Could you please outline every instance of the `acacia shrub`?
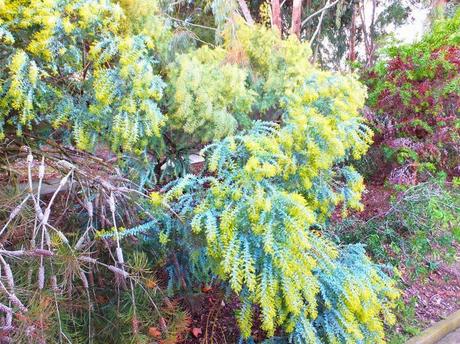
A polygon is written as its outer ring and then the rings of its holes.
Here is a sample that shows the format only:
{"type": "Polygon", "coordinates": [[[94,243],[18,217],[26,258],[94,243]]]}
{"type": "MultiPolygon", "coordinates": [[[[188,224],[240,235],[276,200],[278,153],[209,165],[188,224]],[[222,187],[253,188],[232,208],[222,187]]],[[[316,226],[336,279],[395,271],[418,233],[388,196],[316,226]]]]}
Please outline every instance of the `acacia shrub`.
{"type": "MultiPolygon", "coordinates": [[[[14,127],[20,136],[24,130],[31,130],[34,123],[35,135],[40,128],[51,133],[50,126],[60,130],[62,137],[71,136],[80,148],[89,149],[97,142],[106,141],[115,150],[121,148],[127,151],[135,151],[144,148],[156,137],[160,137],[160,128],[164,125],[165,117],[160,110],[158,102],[162,96],[165,84],[158,72],[157,63],[162,47],[159,33],[167,31],[167,27],[160,19],[155,22],[156,36],[151,35],[125,24],[128,19],[121,7],[113,2],[81,1],[23,1],[7,0],[0,3],[0,44],[2,51],[0,58],[0,138],[5,137],[5,127],[11,131],[14,127]]],[[[135,10],[127,3],[128,9],[135,10]]]]}
{"type": "MultiPolygon", "coordinates": [[[[2,47],[6,47],[1,72],[2,87],[1,118],[7,131],[14,127],[19,133],[25,128],[43,137],[41,129],[50,123],[73,138],[80,148],[89,148],[100,141],[109,143],[112,149],[155,154],[163,146],[172,146],[184,135],[189,135],[191,145],[217,139],[203,153],[207,160],[207,175],[181,177],[150,196],[152,221],[122,232],[126,235],[139,234],[150,250],[156,243],[146,239],[146,231],[158,238],[167,258],[182,255],[168,272],[179,277],[186,270],[219,278],[241,297],[242,305],[238,317],[243,337],[250,336],[256,308],[260,308],[261,325],[270,338],[280,327],[296,343],[325,342],[384,342],[384,323],[393,324],[392,308],[398,293],[391,279],[367,258],[361,246],[340,247],[318,230],[338,205],[345,214],[349,208],[360,209],[364,181],[349,162],[364,155],[373,138],[360,113],[366,94],[364,87],[351,76],[320,70],[309,62],[311,49],[293,36],[283,40],[277,32],[258,26],[250,27],[235,17],[223,33],[223,44],[217,48],[201,47],[165,63],[167,35],[148,34],[139,16],[132,26],[125,25],[125,10],[111,2],[83,1],[45,2],[31,0],[26,2],[6,1],[1,6],[2,47]]],[[[158,18],[148,23],[166,31],[167,25],[158,18]]],[[[136,13],[140,9],[127,0],[128,13],[136,13]]],[[[110,229],[103,232],[106,239],[114,235],[110,229]]],[[[117,239],[121,235],[113,224],[117,239]]],[[[122,258],[116,263],[124,267],[122,258]]]]}
{"type": "Polygon", "coordinates": [[[187,175],[150,194],[154,220],[143,225],[139,230],[148,228],[157,233],[164,249],[180,252],[183,269],[170,272],[178,277],[187,269],[190,276],[207,274],[219,277],[240,297],[242,304],[237,316],[243,337],[250,337],[256,309],[260,309],[261,327],[271,338],[280,327],[293,343],[336,342],[356,342],[377,343],[384,342],[384,322],[391,324],[394,319],[391,310],[398,295],[393,283],[380,267],[371,263],[361,246],[339,247],[319,230],[336,207],[361,209],[360,197],[364,187],[362,178],[350,164],[352,158],[357,159],[367,151],[372,135],[359,111],[363,105],[366,93],[363,87],[350,76],[320,70],[308,63],[310,48],[293,37],[283,41],[276,32],[259,27],[249,27],[240,23],[224,36],[225,54],[214,54],[206,47],[207,56],[218,56],[221,64],[231,64],[248,72],[247,89],[254,99],[250,118],[263,118],[277,113],[276,122],[254,121],[248,130],[239,131],[207,146],[203,151],[207,161],[207,169],[204,176],[187,175]]]}

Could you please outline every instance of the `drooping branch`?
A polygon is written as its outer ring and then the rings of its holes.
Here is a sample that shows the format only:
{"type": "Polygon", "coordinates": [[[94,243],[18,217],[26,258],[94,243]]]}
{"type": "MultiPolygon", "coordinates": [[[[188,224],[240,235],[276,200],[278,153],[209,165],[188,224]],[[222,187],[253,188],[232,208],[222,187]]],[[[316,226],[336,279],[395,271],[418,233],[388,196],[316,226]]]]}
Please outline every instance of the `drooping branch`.
{"type": "Polygon", "coordinates": [[[291,31],[294,34],[298,37],[300,37],[301,23],[302,2],[302,0],[293,0],[292,18],[291,31]]]}
{"type": "Polygon", "coordinates": [[[254,21],[252,17],[249,9],[247,5],[245,0],[238,0],[242,13],[246,21],[249,25],[254,25],[254,21]]]}
{"type": "Polygon", "coordinates": [[[349,46],[349,58],[350,62],[354,62],[356,58],[355,48],[356,24],[356,7],[354,3],[353,2],[352,9],[352,15],[350,31],[349,46]]]}

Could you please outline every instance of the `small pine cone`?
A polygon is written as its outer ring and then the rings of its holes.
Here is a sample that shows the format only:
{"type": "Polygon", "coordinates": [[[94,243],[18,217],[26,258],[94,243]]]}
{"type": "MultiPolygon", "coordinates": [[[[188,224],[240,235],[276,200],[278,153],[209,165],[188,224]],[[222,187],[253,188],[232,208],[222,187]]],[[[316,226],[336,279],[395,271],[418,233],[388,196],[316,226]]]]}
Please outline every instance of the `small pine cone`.
{"type": "Polygon", "coordinates": [[[133,317],[132,322],[132,330],[135,335],[137,335],[139,332],[139,320],[135,317],[133,317]]]}
{"type": "Polygon", "coordinates": [[[22,204],[21,204],[17,206],[16,206],[10,214],[9,217],[10,222],[12,220],[18,215],[22,208],[22,204]]]}
{"type": "Polygon", "coordinates": [[[54,255],[54,252],[50,251],[51,250],[39,249],[38,248],[31,251],[30,250],[30,255],[35,256],[39,256],[50,257],[54,255]]]}
{"type": "Polygon", "coordinates": [[[87,201],[86,204],[86,208],[88,212],[88,216],[91,217],[93,217],[93,205],[91,201],[87,201]]]}
{"type": "Polygon", "coordinates": [[[51,247],[51,239],[48,231],[46,229],[45,232],[45,240],[48,247],[51,247]]]}
{"type": "Polygon", "coordinates": [[[39,268],[38,273],[38,287],[41,291],[44,287],[45,275],[45,269],[43,265],[42,264],[39,268]]]}
{"type": "Polygon", "coordinates": [[[120,275],[121,277],[128,278],[129,276],[129,274],[125,271],[121,269],[111,265],[108,265],[107,268],[111,271],[115,273],[116,275],[120,275]]]}
{"type": "Polygon", "coordinates": [[[38,204],[38,201],[34,206],[35,211],[39,220],[42,221],[43,221],[44,216],[42,210],[38,204]]]}
{"type": "Polygon", "coordinates": [[[51,210],[50,208],[46,208],[44,214],[43,219],[41,220],[43,224],[43,225],[47,225],[48,223],[49,218],[51,210]]]}
{"type": "Polygon", "coordinates": [[[51,284],[51,288],[52,286],[53,291],[58,292],[59,290],[59,288],[57,284],[57,279],[56,275],[52,275],[50,278],[51,284]]]}
{"type": "Polygon", "coordinates": [[[120,263],[122,266],[124,263],[123,253],[121,247],[117,247],[116,250],[116,252],[118,263],[120,263]]]}
{"type": "Polygon", "coordinates": [[[13,318],[13,314],[12,312],[8,312],[6,313],[5,322],[5,326],[12,326],[13,318]]]}
{"type": "Polygon", "coordinates": [[[43,160],[39,167],[39,171],[38,176],[40,179],[43,179],[45,174],[45,166],[43,160]]]}
{"type": "Polygon", "coordinates": [[[13,290],[15,286],[14,280],[11,268],[10,268],[9,264],[5,264],[4,267],[6,280],[8,285],[11,290],[13,290]]]}

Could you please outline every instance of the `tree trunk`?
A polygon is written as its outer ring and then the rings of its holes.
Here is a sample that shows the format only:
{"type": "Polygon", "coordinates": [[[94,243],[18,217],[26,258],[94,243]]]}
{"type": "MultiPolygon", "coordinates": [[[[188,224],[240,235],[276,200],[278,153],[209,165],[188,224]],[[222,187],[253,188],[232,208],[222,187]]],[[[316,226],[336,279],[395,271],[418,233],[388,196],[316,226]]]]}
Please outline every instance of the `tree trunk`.
{"type": "Polygon", "coordinates": [[[245,0],[238,0],[241,10],[246,21],[249,25],[254,25],[254,21],[249,10],[245,0]]]}
{"type": "Polygon", "coordinates": [[[356,25],[356,6],[353,2],[352,9],[352,20],[350,29],[349,48],[349,60],[352,64],[354,62],[356,58],[355,47],[356,25]]]}
{"type": "Polygon", "coordinates": [[[365,16],[365,8],[364,10],[365,4],[363,0],[363,3],[358,3],[358,9],[361,21],[363,35],[363,39],[365,47],[366,61],[366,66],[369,66],[370,61],[371,51],[369,40],[369,38],[365,16]]]}
{"type": "Polygon", "coordinates": [[[444,15],[444,11],[448,0],[432,0],[431,5],[431,16],[434,20],[442,18],[444,15]]]}
{"type": "Polygon", "coordinates": [[[443,7],[447,4],[448,1],[446,0],[433,0],[432,3],[432,7],[435,8],[440,6],[443,7]]]}
{"type": "Polygon", "coordinates": [[[370,26],[369,31],[370,31],[369,40],[370,51],[369,62],[369,66],[371,67],[374,65],[375,61],[375,38],[376,34],[375,29],[375,16],[377,5],[377,0],[372,0],[372,14],[370,26]]]}
{"type": "Polygon", "coordinates": [[[291,32],[300,38],[301,24],[302,3],[302,0],[293,0],[292,17],[291,32]]]}
{"type": "Polygon", "coordinates": [[[275,27],[279,29],[280,33],[282,32],[281,21],[280,1],[278,0],[273,0],[271,1],[272,5],[272,23],[273,27],[275,27]]]}

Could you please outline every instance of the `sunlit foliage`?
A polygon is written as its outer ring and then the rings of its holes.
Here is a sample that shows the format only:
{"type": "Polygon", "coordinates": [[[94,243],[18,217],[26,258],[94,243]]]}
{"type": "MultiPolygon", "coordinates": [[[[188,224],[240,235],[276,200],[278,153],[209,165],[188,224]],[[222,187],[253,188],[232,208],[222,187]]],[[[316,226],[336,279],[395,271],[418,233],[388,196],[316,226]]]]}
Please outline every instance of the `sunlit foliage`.
{"type": "MultiPolygon", "coordinates": [[[[128,28],[126,24],[127,18],[121,7],[115,3],[91,1],[33,1],[5,1],[0,6],[0,28],[2,49],[0,75],[1,82],[0,121],[2,136],[5,123],[14,126],[19,134],[25,129],[29,129],[32,123],[45,122],[56,128],[69,127],[75,140],[80,148],[88,149],[98,140],[109,142],[114,149],[120,147],[129,150],[145,145],[145,140],[160,135],[160,129],[164,123],[164,117],[157,105],[163,94],[164,83],[156,70],[156,39],[141,30],[128,28]]],[[[156,28],[161,32],[163,26],[158,21],[156,28]]]]}
{"type": "MultiPolygon", "coordinates": [[[[168,146],[176,155],[178,142],[189,145],[190,150],[209,144],[202,152],[208,164],[203,176],[186,175],[152,193],[149,214],[152,220],[137,227],[124,230],[122,235],[133,235],[150,231],[170,257],[185,253],[168,272],[172,277],[180,277],[185,270],[193,275],[218,277],[239,296],[242,304],[237,316],[243,337],[249,338],[258,308],[262,328],[270,338],[278,328],[294,343],[336,342],[351,343],[380,343],[384,341],[383,323],[392,324],[393,300],[399,296],[391,279],[367,258],[361,246],[337,247],[320,229],[338,206],[345,215],[349,209],[361,209],[362,178],[349,162],[364,155],[373,138],[359,111],[364,103],[366,91],[352,76],[320,70],[309,62],[311,49],[295,37],[281,38],[279,32],[257,26],[248,26],[236,16],[219,29],[221,44],[215,48],[205,45],[182,54],[169,54],[173,35],[154,4],[144,8],[141,3],[126,1],[120,5],[109,2],[67,0],[63,2],[31,0],[27,2],[7,1],[0,6],[1,43],[7,53],[2,55],[0,116],[3,136],[13,129],[18,134],[52,124],[59,132],[71,134],[79,148],[89,149],[99,142],[109,143],[113,150],[160,155],[156,148],[168,146]]],[[[111,238],[111,230],[100,231],[102,238],[111,238]]],[[[146,240],[147,247],[157,244],[146,240]]],[[[168,164],[171,158],[161,157],[168,164]]]]}
{"type": "Polygon", "coordinates": [[[351,157],[358,158],[366,151],[371,135],[358,111],[363,104],[365,95],[363,88],[351,77],[318,70],[308,63],[309,48],[294,38],[282,41],[274,32],[260,28],[255,29],[242,25],[236,32],[237,41],[230,35],[224,43],[228,55],[222,63],[239,65],[250,73],[247,85],[254,99],[252,117],[267,117],[276,113],[279,124],[271,122],[254,122],[251,129],[230,136],[205,148],[210,177],[187,176],[166,186],[161,193],[155,192],[151,195],[157,221],[152,223],[164,245],[176,245],[177,240],[188,242],[191,270],[203,263],[222,279],[228,282],[233,291],[240,295],[243,304],[238,314],[239,323],[244,337],[250,336],[254,315],[254,304],[260,307],[262,328],[272,337],[277,327],[283,327],[294,343],[335,342],[357,342],[378,343],[384,340],[382,316],[391,324],[393,320],[391,313],[392,302],[398,295],[390,279],[368,260],[362,248],[353,246],[340,249],[314,229],[323,224],[338,204],[342,205],[344,214],[348,208],[359,209],[363,186],[361,177],[347,162],[351,157]],[[201,236],[204,240],[193,240],[193,236],[201,236]]]}

